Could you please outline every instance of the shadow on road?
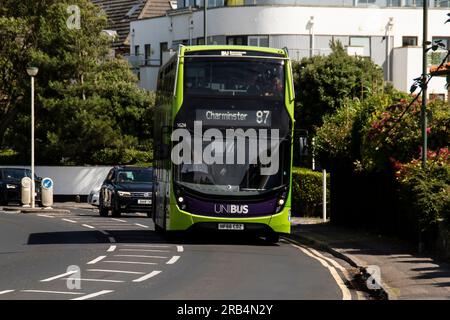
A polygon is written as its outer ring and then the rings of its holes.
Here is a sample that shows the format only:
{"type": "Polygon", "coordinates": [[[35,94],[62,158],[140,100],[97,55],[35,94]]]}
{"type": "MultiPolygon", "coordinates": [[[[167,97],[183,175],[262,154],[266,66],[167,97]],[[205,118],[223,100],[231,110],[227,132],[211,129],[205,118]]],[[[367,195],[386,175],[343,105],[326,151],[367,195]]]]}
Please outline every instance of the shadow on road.
{"type": "Polygon", "coordinates": [[[278,244],[272,244],[268,243],[263,239],[251,234],[242,234],[230,232],[182,232],[162,234],[151,230],[108,230],[107,228],[103,230],[108,232],[108,236],[103,234],[98,231],[70,231],[52,232],[34,233],[30,234],[27,243],[29,245],[64,244],[83,244],[110,243],[108,238],[112,235],[117,243],[121,243],[162,244],[164,243],[173,244],[205,245],[239,245],[262,246],[278,246],[278,244]]]}

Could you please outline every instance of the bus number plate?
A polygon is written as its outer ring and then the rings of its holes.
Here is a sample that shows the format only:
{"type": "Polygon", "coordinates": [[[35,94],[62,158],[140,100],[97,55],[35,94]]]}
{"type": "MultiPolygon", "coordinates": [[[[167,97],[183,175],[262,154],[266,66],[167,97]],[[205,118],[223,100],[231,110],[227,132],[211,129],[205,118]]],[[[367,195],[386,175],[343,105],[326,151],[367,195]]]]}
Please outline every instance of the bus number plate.
{"type": "Polygon", "coordinates": [[[244,224],[240,224],[224,223],[219,223],[218,225],[218,229],[221,230],[244,230],[244,224]]]}

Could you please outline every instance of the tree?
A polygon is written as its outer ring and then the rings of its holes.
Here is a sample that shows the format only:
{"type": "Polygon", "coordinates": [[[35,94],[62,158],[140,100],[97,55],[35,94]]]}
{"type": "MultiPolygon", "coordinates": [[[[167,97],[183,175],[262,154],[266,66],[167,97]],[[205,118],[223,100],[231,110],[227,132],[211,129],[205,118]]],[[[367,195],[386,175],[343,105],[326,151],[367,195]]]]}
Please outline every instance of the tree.
{"type": "Polygon", "coordinates": [[[309,58],[304,58],[300,63],[294,64],[294,71],[295,85],[297,93],[296,117],[296,124],[298,128],[305,129],[313,133],[323,124],[323,115],[332,114],[343,105],[346,99],[358,98],[362,100],[379,90],[382,91],[383,87],[383,73],[380,67],[378,66],[368,58],[348,55],[340,42],[334,42],[330,42],[331,54],[327,56],[316,56],[309,58]]]}
{"type": "Polygon", "coordinates": [[[1,111],[5,114],[9,114],[10,120],[3,122],[6,129],[0,132],[0,148],[9,147],[19,152],[20,158],[24,163],[28,159],[29,103],[27,96],[29,89],[29,79],[25,72],[27,64],[37,65],[40,70],[37,78],[36,121],[37,163],[54,164],[101,164],[147,162],[151,159],[151,143],[150,139],[153,95],[137,87],[137,79],[124,59],[112,57],[110,53],[111,39],[101,31],[106,28],[106,18],[97,7],[87,0],[56,1],[50,0],[28,1],[18,4],[14,1],[3,1],[1,25],[9,25],[12,30],[4,33],[9,42],[4,45],[12,48],[0,51],[0,61],[11,67],[1,74],[0,92],[4,98],[1,111]],[[67,27],[68,16],[67,9],[69,5],[76,5],[80,8],[81,16],[80,29],[67,27]],[[13,77],[14,81],[7,81],[9,77],[13,77]],[[18,58],[21,63],[14,63],[18,58]]]}

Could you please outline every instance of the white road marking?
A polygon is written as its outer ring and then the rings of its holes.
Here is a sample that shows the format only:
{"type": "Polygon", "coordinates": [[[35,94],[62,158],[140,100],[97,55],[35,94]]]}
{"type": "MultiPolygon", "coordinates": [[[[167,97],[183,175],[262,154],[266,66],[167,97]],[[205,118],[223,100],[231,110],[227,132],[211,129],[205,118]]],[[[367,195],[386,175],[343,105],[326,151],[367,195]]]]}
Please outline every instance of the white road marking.
{"type": "Polygon", "coordinates": [[[137,226],[139,226],[145,228],[149,228],[149,226],[144,225],[137,223],[134,224],[137,226]]]}
{"type": "Polygon", "coordinates": [[[109,237],[109,241],[112,243],[116,243],[116,241],[114,237],[109,237]]]}
{"type": "Polygon", "coordinates": [[[43,214],[37,214],[37,216],[51,218],[56,218],[53,216],[45,215],[43,214]]]}
{"type": "Polygon", "coordinates": [[[112,220],[120,222],[125,222],[123,223],[127,222],[127,221],[115,218],[112,218],[112,220]]]}
{"type": "Polygon", "coordinates": [[[329,265],[324,259],[315,255],[304,247],[294,244],[291,241],[291,245],[296,248],[300,250],[307,255],[319,261],[324,267],[328,269],[331,274],[339,287],[341,290],[343,296],[342,300],[350,300],[352,299],[351,294],[349,290],[339,275],[334,267],[329,265]]]}
{"type": "Polygon", "coordinates": [[[59,294],[76,295],[82,295],[86,293],[78,292],[73,292],[55,291],[37,290],[21,290],[21,292],[30,293],[50,293],[59,294]]]}
{"type": "Polygon", "coordinates": [[[169,248],[169,246],[163,245],[156,245],[140,244],[126,244],[122,246],[129,247],[146,247],[163,248],[169,248]]]}
{"type": "Polygon", "coordinates": [[[184,247],[182,246],[177,246],[177,251],[179,252],[183,252],[184,251],[184,247]]]}
{"type": "Polygon", "coordinates": [[[141,282],[153,277],[159,274],[160,273],[162,272],[160,271],[152,271],[152,272],[146,275],[139,278],[133,280],[133,282],[141,282]]]}
{"type": "Polygon", "coordinates": [[[94,229],[95,227],[85,224],[83,224],[81,225],[87,228],[94,229]]]}
{"type": "Polygon", "coordinates": [[[98,272],[106,272],[117,273],[134,274],[144,274],[144,272],[130,271],[117,270],[103,269],[88,269],[85,271],[98,272]]]}
{"type": "Polygon", "coordinates": [[[345,271],[345,268],[341,266],[338,262],[330,258],[323,255],[319,252],[316,250],[312,248],[308,248],[312,253],[321,258],[324,259],[329,262],[337,269],[338,269],[343,272],[345,271]]]}
{"type": "Polygon", "coordinates": [[[73,220],[67,219],[61,219],[64,221],[72,223],[76,223],[78,222],[73,220]]]}
{"type": "Polygon", "coordinates": [[[109,263],[115,263],[132,264],[136,264],[151,265],[155,265],[159,263],[145,262],[141,262],[125,261],[120,261],[110,260],[108,261],[104,261],[102,262],[109,263]]]}
{"type": "Polygon", "coordinates": [[[181,257],[179,256],[174,256],[165,264],[173,264],[177,262],[177,260],[181,257]]]}
{"type": "Polygon", "coordinates": [[[0,291],[0,295],[6,294],[12,292],[16,291],[14,290],[3,290],[5,291],[0,291]]]}
{"type": "Polygon", "coordinates": [[[102,295],[114,292],[114,290],[103,290],[98,292],[90,294],[80,297],[72,299],[73,300],[84,300],[96,297],[102,295]]]}
{"type": "Polygon", "coordinates": [[[76,273],[76,270],[74,270],[58,275],[45,279],[41,280],[41,282],[47,282],[60,278],[65,277],[72,274],[76,273]]]}
{"type": "Polygon", "coordinates": [[[97,282],[103,282],[118,283],[122,283],[125,281],[121,280],[116,280],[102,279],[98,279],[80,278],[64,278],[60,280],[64,280],[80,281],[97,282]]]}
{"type": "Polygon", "coordinates": [[[141,255],[129,255],[121,254],[117,254],[113,256],[122,257],[129,257],[146,258],[151,258],[162,259],[166,259],[169,257],[161,256],[157,256],[141,255]]]}
{"type": "Polygon", "coordinates": [[[170,250],[166,250],[152,249],[119,249],[119,251],[138,252],[170,252],[170,250]]]}
{"type": "Polygon", "coordinates": [[[94,264],[100,261],[105,258],[107,257],[105,256],[100,256],[88,262],[87,264],[94,264]]]}
{"type": "Polygon", "coordinates": [[[115,251],[115,250],[117,246],[116,245],[112,245],[108,248],[107,252],[111,252],[115,251]]]}
{"type": "Polygon", "coordinates": [[[109,233],[103,230],[97,230],[103,234],[108,236],[109,234],[109,233]]]}

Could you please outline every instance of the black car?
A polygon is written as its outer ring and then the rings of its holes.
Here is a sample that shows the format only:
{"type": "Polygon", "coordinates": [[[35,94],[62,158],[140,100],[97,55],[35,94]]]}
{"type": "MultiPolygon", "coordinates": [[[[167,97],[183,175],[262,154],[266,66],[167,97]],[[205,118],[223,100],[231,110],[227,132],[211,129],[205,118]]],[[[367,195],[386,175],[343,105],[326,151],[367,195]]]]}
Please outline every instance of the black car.
{"type": "Polygon", "coordinates": [[[99,197],[99,212],[101,216],[108,216],[110,209],[113,216],[118,217],[124,212],[146,212],[149,217],[151,215],[152,207],[153,175],[153,168],[146,168],[122,166],[118,166],[111,169],[101,187],[99,197]]]}
{"type": "MultiPolygon", "coordinates": [[[[22,178],[27,177],[31,178],[31,170],[23,168],[0,168],[0,204],[5,206],[12,202],[20,204],[21,202],[21,182],[22,178]]],[[[39,205],[41,198],[41,179],[35,175],[35,189],[36,195],[35,200],[39,205]]]]}

